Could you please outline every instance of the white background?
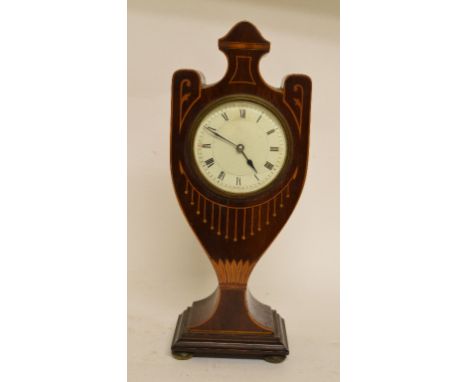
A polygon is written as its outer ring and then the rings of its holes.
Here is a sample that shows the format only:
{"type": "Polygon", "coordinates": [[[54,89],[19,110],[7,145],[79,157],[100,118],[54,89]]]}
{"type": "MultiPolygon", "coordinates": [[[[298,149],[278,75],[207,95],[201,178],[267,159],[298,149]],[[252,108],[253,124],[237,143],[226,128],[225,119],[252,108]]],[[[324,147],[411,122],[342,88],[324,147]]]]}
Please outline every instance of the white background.
{"type": "Polygon", "coordinates": [[[339,11],[337,3],[320,7],[305,3],[212,1],[158,2],[131,0],[128,9],[128,320],[128,369],[129,381],[171,380],[236,381],[240,379],[280,381],[289,378],[296,381],[337,381],[339,370],[339,33],[339,11]],[[309,171],[303,193],[296,209],[288,223],[257,265],[250,280],[250,290],[259,300],[272,306],[285,318],[291,355],[282,365],[271,365],[263,361],[198,358],[180,363],[171,357],[170,346],[178,315],[195,300],[206,298],[218,285],[213,268],[181,211],[173,190],[169,167],[170,95],[172,73],[181,68],[192,68],[203,72],[207,83],[217,82],[224,75],[227,65],[225,56],[217,47],[218,39],[226,34],[234,24],[244,19],[254,23],[266,39],[271,41],[271,52],[261,62],[261,70],[269,84],[279,87],[283,78],[289,73],[305,73],[313,79],[313,96],[309,171]]]}
{"type": "MultiPolygon", "coordinates": [[[[341,380],[346,381],[466,381],[466,352],[468,315],[466,306],[467,268],[466,218],[468,211],[466,108],[467,71],[465,6],[461,0],[430,4],[422,1],[398,1],[386,4],[369,1],[342,1],[341,17],[341,301],[341,380]]],[[[10,381],[40,380],[55,381],[126,381],[126,96],[126,4],[113,1],[82,1],[79,5],[55,1],[31,2],[3,3],[0,8],[0,167],[1,173],[0,214],[1,380],[10,381]]],[[[268,296],[269,303],[290,314],[294,305],[279,291],[268,296]]],[[[172,369],[184,376],[192,372],[193,360],[172,369]]],[[[279,260],[281,255],[268,253],[259,265],[279,260]]],[[[191,297],[199,291],[180,288],[180,299],[191,297]]],[[[237,365],[251,381],[250,363],[237,365]]],[[[211,279],[190,286],[210,289],[211,279]]],[[[254,275],[255,291],[262,294],[258,276],[254,275]]],[[[261,69],[272,68],[269,55],[261,69]]],[[[212,69],[191,64],[216,76],[212,69]]],[[[193,270],[207,270],[201,261],[193,270]]],[[[327,2],[309,2],[326,8],[327,2]]],[[[225,369],[217,367],[220,376],[225,369]]]]}

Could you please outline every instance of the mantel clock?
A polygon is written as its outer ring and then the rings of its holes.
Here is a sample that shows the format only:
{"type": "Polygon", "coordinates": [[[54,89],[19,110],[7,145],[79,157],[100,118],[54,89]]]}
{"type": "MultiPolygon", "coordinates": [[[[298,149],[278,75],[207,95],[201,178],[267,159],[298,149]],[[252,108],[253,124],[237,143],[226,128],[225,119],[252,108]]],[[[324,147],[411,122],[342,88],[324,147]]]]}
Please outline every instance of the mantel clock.
{"type": "Polygon", "coordinates": [[[211,356],[261,358],[271,362],[281,362],[289,353],[284,321],[277,312],[254,298],[247,289],[248,278],[257,262],[289,218],[298,200],[304,184],[308,155],[311,94],[311,79],[304,75],[290,75],[286,77],[281,88],[274,88],[264,81],[259,70],[259,59],[270,50],[270,44],[250,22],[239,22],[219,42],[219,48],[227,57],[228,67],[224,76],[217,84],[204,85],[201,74],[193,70],[179,70],[174,73],[172,84],[171,145],[171,172],[176,195],[184,214],[207,254],[216,273],[219,285],[209,297],[195,302],[179,316],[172,345],[172,352],[176,358],[185,359],[194,356],[211,356]]]}

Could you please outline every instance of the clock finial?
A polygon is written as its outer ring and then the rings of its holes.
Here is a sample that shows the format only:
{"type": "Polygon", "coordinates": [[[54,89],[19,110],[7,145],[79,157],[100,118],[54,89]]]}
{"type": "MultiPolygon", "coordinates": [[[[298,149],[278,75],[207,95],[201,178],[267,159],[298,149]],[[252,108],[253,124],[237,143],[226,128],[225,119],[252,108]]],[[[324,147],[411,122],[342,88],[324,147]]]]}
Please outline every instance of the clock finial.
{"type": "Polygon", "coordinates": [[[243,50],[269,52],[270,48],[270,42],[264,39],[256,27],[251,23],[247,21],[243,21],[238,23],[223,37],[219,41],[219,49],[225,52],[232,50],[243,50]]]}
{"type": "Polygon", "coordinates": [[[260,58],[270,50],[270,42],[264,39],[256,27],[248,21],[243,21],[236,24],[224,37],[220,38],[218,43],[219,49],[225,53],[228,59],[228,69],[224,79],[230,84],[241,84],[254,86],[263,81],[259,72],[258,65],[260,58]]]}

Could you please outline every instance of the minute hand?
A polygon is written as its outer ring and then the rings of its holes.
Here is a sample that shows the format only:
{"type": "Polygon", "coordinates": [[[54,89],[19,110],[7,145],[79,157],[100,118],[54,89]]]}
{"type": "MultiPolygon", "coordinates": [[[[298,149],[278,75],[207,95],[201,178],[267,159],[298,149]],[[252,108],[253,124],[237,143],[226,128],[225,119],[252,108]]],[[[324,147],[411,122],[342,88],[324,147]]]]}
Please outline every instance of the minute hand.
{"type": "Polygon", "coordinates": [[[224,137],[218,133],[212,128],[210,127],[206,127],[209,131],[217,137],[223,140],[237,148],[238,145],[228,139],[224,137]]]}

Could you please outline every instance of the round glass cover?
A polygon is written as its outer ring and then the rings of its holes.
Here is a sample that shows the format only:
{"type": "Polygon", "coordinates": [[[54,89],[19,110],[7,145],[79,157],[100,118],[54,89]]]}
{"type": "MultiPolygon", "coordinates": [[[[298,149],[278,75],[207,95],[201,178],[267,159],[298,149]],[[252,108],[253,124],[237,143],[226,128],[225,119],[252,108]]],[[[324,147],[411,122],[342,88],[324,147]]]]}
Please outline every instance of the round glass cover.
{"type": "Polygon", "coordinates": [[[235,100],[222,103],[210,110],[202,119],[196,128],[193,144],[193,150],[196,164],[202,175],[210,184],[223,191],[238,194],[255,192],[270,184],[278,176],[285,164],[288,146],[286,133],[281,122],[267,107],[250,100],[235,100]]]}

